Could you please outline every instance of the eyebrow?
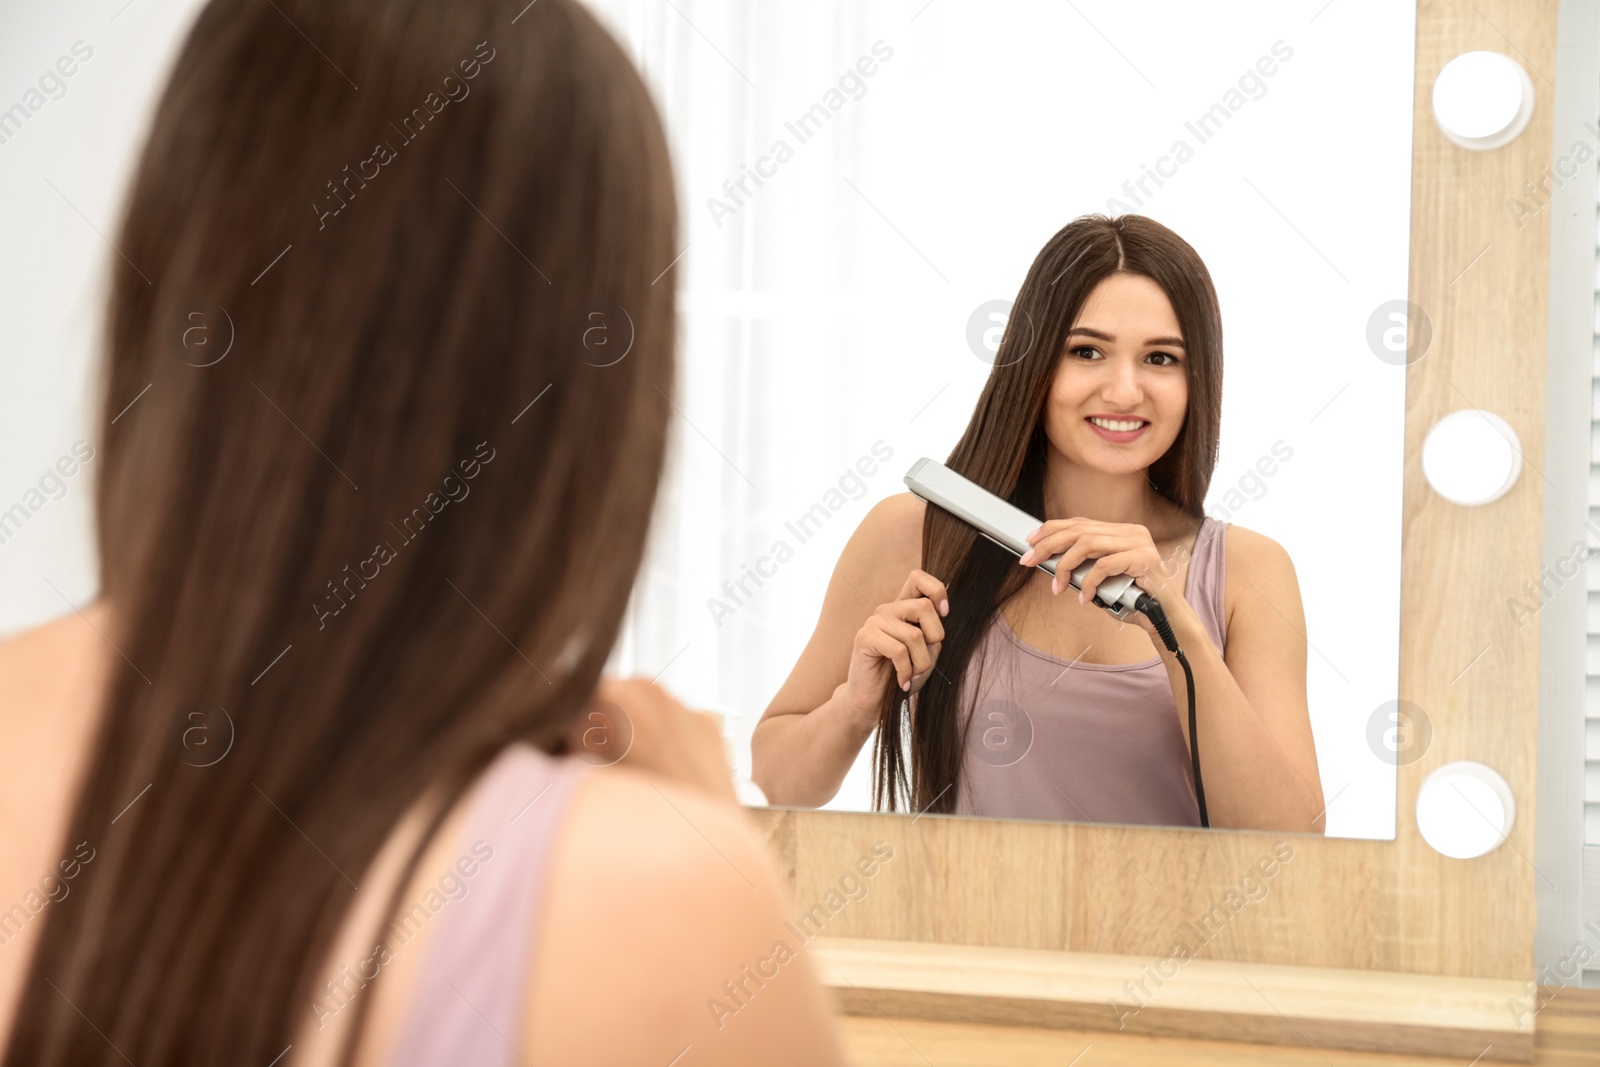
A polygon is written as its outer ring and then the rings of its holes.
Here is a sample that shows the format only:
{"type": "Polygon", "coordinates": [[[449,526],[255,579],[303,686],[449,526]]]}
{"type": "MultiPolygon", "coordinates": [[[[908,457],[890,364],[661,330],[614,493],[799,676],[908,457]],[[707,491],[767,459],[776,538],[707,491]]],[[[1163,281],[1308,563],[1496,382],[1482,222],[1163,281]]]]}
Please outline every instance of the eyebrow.
{"type": "MultiPolygon", "coordinates": [[[[1091,328],[1080,327],[1069,330],[1069,336],[1079,334],[1114,343],[1117,339],[1113,336],[1091,328]]],[[[1163,345],[1167,346],[1184,347],[1184,342],[1178,337],[1156,337],[1146,341],[1146,347],[1163,345]]]]}

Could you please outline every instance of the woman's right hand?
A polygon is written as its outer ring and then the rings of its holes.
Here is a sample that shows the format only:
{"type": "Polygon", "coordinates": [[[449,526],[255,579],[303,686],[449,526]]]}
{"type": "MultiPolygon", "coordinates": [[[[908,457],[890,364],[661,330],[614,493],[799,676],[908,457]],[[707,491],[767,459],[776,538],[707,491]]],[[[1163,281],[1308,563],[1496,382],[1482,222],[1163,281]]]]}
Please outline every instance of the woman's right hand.
{"type": "Polygon", "coordinates": [[[946,585],[923,570],[911,570],[896,600],[879,606],[855,634],[846,686],[849,701],[864,715],[875,715],[891,677],[908,693],[916,693],[934,668],[945,633],[942,621],[949,609],[946,585]]]}

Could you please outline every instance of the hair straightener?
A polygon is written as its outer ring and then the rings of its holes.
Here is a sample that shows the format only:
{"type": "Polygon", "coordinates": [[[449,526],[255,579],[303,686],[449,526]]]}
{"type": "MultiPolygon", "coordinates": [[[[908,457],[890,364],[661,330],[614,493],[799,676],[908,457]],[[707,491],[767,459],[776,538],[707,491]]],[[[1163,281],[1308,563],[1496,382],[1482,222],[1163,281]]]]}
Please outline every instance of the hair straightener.
{"type": "MultiPolygon", "coordinates": [[[[1025,538],[1043,522],[933,459],[924,457],[916,461],[903,480],[916,496],[939,507],[974,528],[982,536],[1019,558],[1033,547],[1025,538]]],[[[1136,585],[1132,577],[1121,574],[1102,581],[1091,601],[1121,620],[1135,611],[1145,614],[1185,671],[1188,697],[1189,741],[1194,784],[1202,827],[1209,827],[1198,753],[1194,685],[1191,668],[1159,603],[1136,585]]],[[[1088,558],[1067,576],[1068,584],[1081,591],[1082,582],[1096,561],[1088,558]]],[[[1059,554],[1035,564],[1055,577],[1059,554]]]]}

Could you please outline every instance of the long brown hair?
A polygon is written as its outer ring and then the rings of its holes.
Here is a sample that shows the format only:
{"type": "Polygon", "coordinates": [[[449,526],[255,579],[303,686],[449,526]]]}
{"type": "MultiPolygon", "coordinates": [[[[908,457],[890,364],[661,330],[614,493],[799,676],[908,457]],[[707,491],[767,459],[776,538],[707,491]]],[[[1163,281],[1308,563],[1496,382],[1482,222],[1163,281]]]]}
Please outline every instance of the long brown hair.
{"type": "Polygon", "coordinates": [[[431,827],[500,749],[519,739],[553,752],[596,686],[626,605],[660,478],[674,380],[676,201],[664,131],[647,90],[621,48],[576,0],[546,0],[523,9],[490,0],[212,0],[193,26],[164,91],[116,234],[98,434],[97,532],[117,658],[65,840],[94,848],[68,899],[50,905],[5,1058],[6,1065],[272,1063],[308,1017],[323,963],[370,860],[417,798],[439,796],[431,827]],[[196,711],[219,749],[231,725],[232,748],[209,766],[195,755],[196,711]]]}
{"type": "MultiPolygon", "coordinates": [[[[1173,231],[1146,217],[1129,214],[1113,218],[1097,214],[1078,217],[1052,236],[1034,260],[1015,300],[992,369],[967,426],[944,465],[1042,519],[1048,450],[1042,414],[1069,332],[1090,292],[1110,274],[1146,275],[1161,287],[1173,306],[1184,339],[1188,368],[1188,406],[1184,424],[1172,447],[1145,472],[1155,491],[1199,523],[1217,457],[1223,365],[1220,311],[1209,273],[1193,248],[1173,231]]],[[[875,809],[897,811],[902,800],[919,812],[949,813],[957,801],[964,744],[958,710],[964,675],[995,612],[1027,582],[1032,572],[1017,567],[1013,557],[940,508],[926,508],[922,538],[922,569],[942,580],[953,592],[937,665],[913,699],[905,696],[892,676],[885,690],[873,753],[875,809]]]]}

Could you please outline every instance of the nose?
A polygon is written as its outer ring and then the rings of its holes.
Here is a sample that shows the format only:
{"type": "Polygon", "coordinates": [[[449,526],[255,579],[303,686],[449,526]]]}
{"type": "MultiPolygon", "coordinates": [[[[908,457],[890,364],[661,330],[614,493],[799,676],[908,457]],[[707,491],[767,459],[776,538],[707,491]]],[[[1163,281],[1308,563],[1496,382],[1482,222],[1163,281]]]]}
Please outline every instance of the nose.
{"type": "Polygon", "coordinates": [[[1107,369],[1108,380],[1102,390],[1108,405],[1124,409],[1129,409],[1137,405],[1143,398],[1142,387],[1139,382],[1137,366],[1133,360],[1115,360],[1109,362],[1107,369]]]}

